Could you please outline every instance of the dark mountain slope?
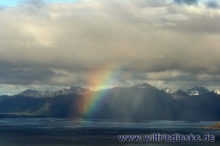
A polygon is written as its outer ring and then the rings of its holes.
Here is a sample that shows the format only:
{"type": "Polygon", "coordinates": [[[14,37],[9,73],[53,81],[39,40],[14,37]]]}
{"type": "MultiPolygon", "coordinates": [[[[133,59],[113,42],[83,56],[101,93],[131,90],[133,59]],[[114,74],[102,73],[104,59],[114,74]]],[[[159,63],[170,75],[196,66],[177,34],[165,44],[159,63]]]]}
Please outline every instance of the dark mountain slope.
{"type": "Polygon", "coordinates": [[[92,91],[82,95],[74,93],[70,94],[62,95],[51,98],[52,97],[42,98],[34,98],[23,96],[16,96],[13,98],[7,99],[1,102],[0,103],[0,113],[28,114],[49,116],[53,117],[74,118],[99,119],[129,120],[190,120],[194,119],[199,120],[220,120],[220,95],[210,92],[195,96],[190,96],[184,92],[179,91],[177,95],[182,97],[174,99],[172,95],[158,89],[148,84],[142,84],[127,88],[117,87],[111,89],[92,92],[92,91]],[[87,110],[84,110],[86,106],[87,110]]]}

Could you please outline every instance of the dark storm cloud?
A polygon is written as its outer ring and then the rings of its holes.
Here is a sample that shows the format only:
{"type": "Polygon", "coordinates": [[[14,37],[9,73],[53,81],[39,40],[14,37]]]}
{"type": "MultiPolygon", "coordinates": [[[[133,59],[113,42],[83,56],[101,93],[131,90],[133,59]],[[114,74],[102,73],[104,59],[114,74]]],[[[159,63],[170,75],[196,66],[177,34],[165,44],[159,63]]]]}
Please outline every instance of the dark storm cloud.
{"type": "Polygon", "coordinates": [[[209,1],[206,5],[207,7],[217,9],[215,8],[219,8],[219,4],[215,1],[209,1]]]}
{"type": "Polygon", "coordinates": [[[198,0],[174,0],[175,3],[182,4],[193,5],[198,3],[198,0]]]}
{"type": "Polygon", "coordinates": [[[49,78],[53,76],[60,76],[58,75],[49,69],[45,68],[36,68],[38,67],[30,68],[19,68],[21,67],[13,68],[14,67],[10,68],[9,66],[7,67],[1,68],[0,73],[1,78],[0,79],[1,84],[8,84],[23,85],[38,84],[47,83],[44,81],[48,81],[49,78]]]}

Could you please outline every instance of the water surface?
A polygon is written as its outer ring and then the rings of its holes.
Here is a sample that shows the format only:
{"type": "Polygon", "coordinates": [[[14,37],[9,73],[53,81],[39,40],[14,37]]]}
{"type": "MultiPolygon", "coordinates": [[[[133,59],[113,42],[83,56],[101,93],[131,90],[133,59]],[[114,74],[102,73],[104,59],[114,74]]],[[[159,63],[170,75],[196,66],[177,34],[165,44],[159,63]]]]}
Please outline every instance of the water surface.
{"type": "Polygon", "coordinates": [[[209,126],[218,122],[216,121],[203,121],[195,122],[173,121],[145,121],[137,122],[107,121],[103,120],[93,121],[87,121],[50,118],[2,118],[0,121],[0,142],[1,146],[67,146],[78,146],[113,145],[126,145],[130,146],[135,145],[146,145],[150,146],[163,145],[167,146],[180,145],[191,145],[195,146],[206,145],[220,145],[220,130],[210,129],[197,128],[195,127],[209,126]],[[117,135],[133,135],[135,134],[140,135],[153,134],[151,133],[171,134],[178,133],[183,134],[187,134],[191,133],[201,135],[208,133],[216,136],[216,141],[212,143],[160,143],[156,142],[152,143],[122,143],[118,142],[117,135]]]}

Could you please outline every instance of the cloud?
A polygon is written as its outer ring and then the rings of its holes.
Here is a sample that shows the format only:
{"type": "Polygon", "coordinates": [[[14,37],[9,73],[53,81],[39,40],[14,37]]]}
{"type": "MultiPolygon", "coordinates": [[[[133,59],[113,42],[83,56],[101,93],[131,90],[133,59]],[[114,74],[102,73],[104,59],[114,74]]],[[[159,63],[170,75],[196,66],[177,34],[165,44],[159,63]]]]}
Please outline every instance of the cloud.
{"type": "Polygon", "coordinates": [[[0,11],[4,9],[5,8],[7,7],[0,5],[0,11]]]}
{"type": "MultiPolygon", "coordinates": [[[[118,73],[116,80],[110,85],[107,84],[102,86],[129,85],[146,81],[162,87],[162,83],[173,86],[182,82],[181,87],[187,86],[186,82],[193,84],[213,82],[216,85],[219,78],[220,67],[219,50],[220,45],[218,42],[220,29],[219,25],[220,17],[220,12],[216,9],[212,9],[192,5],[198,1],[185,1],[186,5],[175,5],[162,1],[157,1],[151,0],[147,1],[141,0],[134,1],[128,0],[119,1],[103,0],[97,0],[95,1],[81,1],[73,3],[45,3],[41,1],[30,1],[20,4],[16,7],[1,9],[0,14],[1,23],[0,32],[0,80],[2,84],[17,85],[35,85],[39,86],[43,85],[60,86],[76,85],[92,87],[95,80],[102,80],[102,75],[110,73],[118,73]]],[[[181,4],[184,1],[175,1],[181,4]]]]}
{"type": "Polygon", "coordinates": [[[219,8],[219,4],[215,1],[209,1],[206,5],[207,7],[217,9],[215,8],[219,8]]]}
{"type": "Polygon", "coordinates": [[[198,0],[174,0],[175,3],[182,4],[193,5],[198,3],[198,0]]]}
{"type": "Polygon", "coordinates": [[[46,3],[41,0],[23,0],[19,2],[20,6],[21,4],[26,5],[31,5],[35,6],[40,7],[43,5],[46,5],[44,4],[46,3]]]}

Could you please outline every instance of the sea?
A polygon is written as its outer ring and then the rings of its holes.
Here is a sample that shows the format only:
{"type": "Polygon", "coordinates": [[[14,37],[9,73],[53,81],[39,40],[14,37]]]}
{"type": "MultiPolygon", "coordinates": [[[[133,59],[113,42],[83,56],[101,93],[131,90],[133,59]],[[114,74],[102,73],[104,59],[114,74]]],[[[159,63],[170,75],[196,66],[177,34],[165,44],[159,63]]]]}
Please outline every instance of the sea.
{"type": "Polygon", "coordinates": [[[159,145],[162,146],[172,146],[176,145],[183,146],[201,146],[205,145],[220,146],[220,130],[216,129],[207,129],[202,126],[211,126],[219,121],[168,121],[164,120],[148,121],[124,121],[102,120],[81,120],[71,119],[49,118],[0,118],[0,146],[101,146],[99,145],[108,146],[136,146],[140,145],[155,146],[159,145]],[[171,135],[176,134],[180,134],[185,135],[189,134],[198,135],[202,136],[207,134],[215,136],[215,142],[144,142],[146,141],[138,142],[120,142],[117,136],[124,135],[151,135],[155,133],[171,135]]]}

